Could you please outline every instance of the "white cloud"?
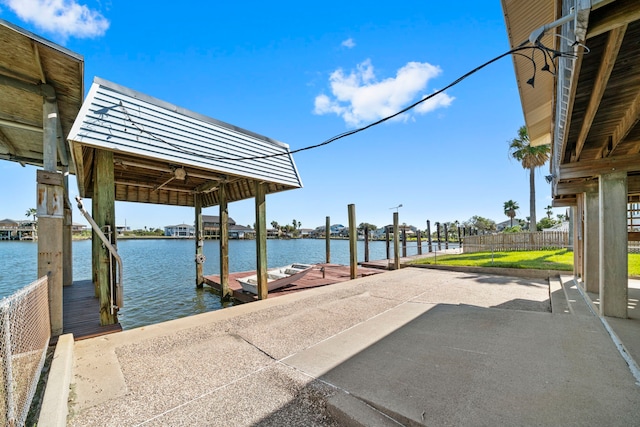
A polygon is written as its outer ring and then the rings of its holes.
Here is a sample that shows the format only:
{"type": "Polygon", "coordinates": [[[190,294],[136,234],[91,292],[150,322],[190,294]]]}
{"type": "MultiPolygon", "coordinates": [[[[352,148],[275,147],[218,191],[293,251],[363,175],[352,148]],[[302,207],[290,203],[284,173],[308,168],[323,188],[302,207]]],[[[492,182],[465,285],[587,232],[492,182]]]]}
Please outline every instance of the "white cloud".
{"type": "MultiPolygon", "coordinates": [[[[347,74],[341,69],[334,70],[329,79],[332,97],[322,94],[315,98],[314,114],[335,114],[343,118],[348,125],[356,127],[364,123],[372,122],[393,114],[403,109],[417,98],[419,93],[425,90],[429,80],[438,76],[441,72],[441,68],[428,63],[410,62],[398,70],[395,77],[377,81],[371,61],[368,59],[357,65],[357,69],[347,74]]],[[[449,106],[454,98],[442,93],[406,113],[402,117],[405,121],[413,114],[424,114],[439,108],[449,106]]],[[[423,94],[422,99],[427,96],[423,94]]]]}
{"type": "Polygon", "coordinates": [[[109,27],[109,22],[100,12],[90,9],[85,5],[78,4],[75,0],[0,0],[7,6],[21,19],[34,25],[42,31],[57,35],[64,39],[70,36],[81,38],[89,38],[103,35],[109,27]]]}
{"type": "Polygon", "coordinates": [[[349,38],[345,40],[340,44],[344,47],[346,47],[350,49],[356,46],[356,45],[353,39],[351,38],[349,38]]]}

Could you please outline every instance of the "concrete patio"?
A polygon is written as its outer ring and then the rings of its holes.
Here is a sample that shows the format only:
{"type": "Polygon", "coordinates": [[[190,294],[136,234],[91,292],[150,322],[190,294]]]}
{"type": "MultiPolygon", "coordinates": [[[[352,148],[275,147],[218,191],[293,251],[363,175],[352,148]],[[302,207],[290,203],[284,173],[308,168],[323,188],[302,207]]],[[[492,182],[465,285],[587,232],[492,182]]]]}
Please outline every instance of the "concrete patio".
{"type": "MultiPolygon", "coordinates": [[[[411,268],[406,268],[352,281],[78,342],[73,347],[73,370],[68,424],[78,426],[101,425],[369,425],[635,425],[640,418],[640,387],[599,318],[592,313],[569,277],[549,283],[544,280],[411,268]]],[[[640,329],[637,318],[610,322],[625,340],[625,346],[633,352],[640,348],[640,329]]]]}

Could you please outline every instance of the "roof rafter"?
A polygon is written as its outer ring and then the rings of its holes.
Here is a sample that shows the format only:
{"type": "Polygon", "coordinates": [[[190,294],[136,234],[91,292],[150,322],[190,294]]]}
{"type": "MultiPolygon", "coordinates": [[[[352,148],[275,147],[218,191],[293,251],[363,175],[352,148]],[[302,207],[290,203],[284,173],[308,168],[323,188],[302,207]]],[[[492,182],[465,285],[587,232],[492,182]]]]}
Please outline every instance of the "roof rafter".
{"type": "Polygon", "coordinates": [[[602,157],[607,156],[611,156],[619,145],[629,134],[632,129],[640,120],[640,93],[639,91],[635,98],[627,108],[625,108],[625,113],[616,126],[611,137],[611,148],[607,150],[607,145],[603,150],[602,157]]]}
{"type": "Polygon", "coordinates": [[[585,144],[586,139],[601,102],[618,55],[626,31],[627,25],[623,25],[612,30],[609,35],[607,42],[597,74],[589,102],[578,138],[576,142],[575,155],[575,159],[579,160],[581,154],[585,144]]]}

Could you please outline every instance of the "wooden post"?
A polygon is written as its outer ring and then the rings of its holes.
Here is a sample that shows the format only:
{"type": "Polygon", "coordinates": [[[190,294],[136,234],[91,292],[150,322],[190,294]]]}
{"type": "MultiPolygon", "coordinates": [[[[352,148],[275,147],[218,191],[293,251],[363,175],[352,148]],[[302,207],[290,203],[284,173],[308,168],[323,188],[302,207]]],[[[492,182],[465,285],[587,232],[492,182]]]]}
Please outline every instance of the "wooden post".
{"type": "Polygon", "coordinates": [[[37,268],[38,278],[48,274],[49,305],[51,334],[55,336],[61,334],[63,329],[63,293],[62,289],[64,277],[63,267],[64,247],[63,231],[64,227],[64,197],[63,176],[57,172],[57,144],[59,119],[55,99],[45,99],[43,106],[43,162],[44,170],[37,170],[37,205],[38,227],[38,255],[37,268]]]}
{"type": "Polygon", "coordinates": [[[390,259],[391,258],[390,253],[390,235],[389,226],[385,226],[385,231],[386,251],[386,259],[390,259]]]}
{"type": "Polygon", "coordinates": [[[203,235],[202,206],[202,193],[194,193],[195,223],[195,255],[196,277],[196,288],[202,288],[204,280],[203,278],[204,252],[203,248],[204,244],[203,235]]]}
{"type": "Polygon", "coordinates": [[[440,227],[440,223],[438,222],[434,223],[436,224],[437,232],[437,236],[438,250],[441,250],[441,242],[440,227]]]}
{"type": "Polygon", "coordinates": [[[448,249],[448,243],[449,239],[448,226],[446,222],[445,224],[443,224],[444,231],[445,245],[445,249],[448,249]]]}
{"type": "Polygon", "coordinates": [[[405,257],[407,256],[407,252],[406,235],[406,230],[403,226],[402,233],[402,256],[405,257]]]}
{"type": "Polygon", "coordinates": [[[428,251],[430,254],[433,250],[432,249],[432,238],[430,226],[430,220],[427,220],[427,229],[428,247],[428,251]]]}
{"type": "MultiPolygon", "coordinates": [[[[231,292],[229,286],[229,246],[228,242],[229,236],[229,216],[228,211],[227,188],[226,183],[221,183],[219,187],[219,203],[220,237],[219,241],[220,263],[220,274],[221,296],[222,300],[228,300],[231,296],[231,292]]],[[[265,236],[266,234],[266,219],[265,221],[265,236]]]]}
{"type": "MultiPolygon", "coordinates": [[[[93,204],[92,215],[96,223],[104,231],[108,227],[111,235],[109,240],[112,244],[116,243],[115,196],[113,152],[102,150],[96,150],[94,157],[94,175],[93,204]]],[[[115,269],[110,269],[110,262],[111,256],[107,248],[102,245],[98,237],[94,238],[100,242],[97,255],[94,259],[98,262],[93,267],[96,272],[97,285],[99,293],[100,313],[100,325],[117,324],[117,312],[111,313],[111,306],[110,283],[115,280],[115,269]]],[[[109,239],[109,234],[105,233],[109,239]]]]}
{"type": "Polygon", "coordinates": [[[68,167],[64,167],[63,180],[64,202],[63,238],[63,286],[71,286],[73,282],[73,268],[72,245],[72,207],[70,203],[69,196],[68,173],[68,167]]]}
{"type": "Polygon", "coordinates": [[[421,230],[418,229],[417,232],[417,253],[418,255],[422,255],[422,251],[421,234],[421,230]]]}
{"type": "Polygon", "coordinates": [[[357,276],[357,236],[356,221],[355,204],[349,204],[348,207],[349,234],[350,261],[350,278],[354,280],[357,276]]]}
{"type": "Polygon", "coordinates": [[[369,262],[369,231],[368,227],[364,227],[364,260],[365,262],[369,262]]]}
{"type": "Polygon", "coordinates": [[[331,235],[330,224],[330,217],[328,216],[326,217],[325,236],[325,247],[326,257],[325,261],[328,265],[330,262],[331,257],[330,242],[331,235]]]}
{"type": "Polygon", "coordinates": [[[394,269],[397,270],[400,268],[399,243],[399,229],[398,225],[399,217],[398,212],[393,212],[393,231],[394,253],[394,269]]]}
{"type": "Polygon", "coordinates": [[[256,226],[256,236],[257,280],[258,300],[266,299],[268,295],[267,272],[267,259],[266,236],[266,190],[264,182],[255,181],[255,204],[256,226]]]}
{"type": "Polygon", "coordinates": [[[462,246],[462,241],[461,228],[459,225],[457,228],[458,238],[459,247],[461,250],[462,246]]]}

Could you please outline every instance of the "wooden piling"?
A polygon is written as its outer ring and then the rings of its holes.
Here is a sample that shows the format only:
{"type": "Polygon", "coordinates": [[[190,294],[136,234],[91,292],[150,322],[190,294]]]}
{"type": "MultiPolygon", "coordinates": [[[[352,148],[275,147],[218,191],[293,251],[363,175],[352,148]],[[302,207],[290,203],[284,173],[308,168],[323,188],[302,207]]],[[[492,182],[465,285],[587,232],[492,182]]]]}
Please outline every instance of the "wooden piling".
{"type": "MultiPolygon", "coordinates": [[[[97,224],[105,233],[111,244],[116,244],[115,197],[114,174],[113,151],[96,150],[94,158],[95,163],[94,172],[94,183],[92,216],[97,224]]],[[[94,269],[96,273],[100,304],[100,325],[108,325],[118,323],[117,312],[111,313],[111,301],[114,296],[110,294],[110,282],[115,283],[115,268],[111,269],[110,264],[111,255],[109,249],[98,243],[98,253],[94,260],[94,269]]],[[[95,241],[101,242],[98,237],[94,236],[95,241]]]]}
{"type": "Polygon", "coordinates": [[[369,228],[365,225],[364,232],[364,260],[365,262],[369,262],[369,228]]]}
{"type": "Polygon", "coordinates": [[[219,238],[220,258],[220,270],[221,292],[221,298],[224,300],[228,300],[231,296],[232,293],[229,287],[229,215],[228,210],[227,187],[227,183],[221,183],[219,187],[219,202],[220,234],[219,238]]]}
{"type": "Polygon", "coordinates": [[[203,265],[204,261],[203,259],[204,255],[203,247],[204,243],[203,238],[202,204],[202,195],[199,193],[194,194],[195,228],[195,256],[196,278],[196,288],[202,288],[204,280],[203,277],[203,265]]]}
{"type": "Polygon", "coordinates": [[[418,229],[417,232],[417,253],[418,255],[422,255],[422,251],[421,234],[421,230],[418,229]]]}
{"type": "Polygon", "coordinates": [[[400,268],[399,242],[399,228],[398,224],[399,218],[398,212],[393,212],[393,232],[394,254],[394,269],[396,270],[400,268]]]}
{"type": "Polygon", "coordinates": [[[348,207],[349,234],[350,260],[350,278],[354,280],[357,276],[357,236],[355,206],[354,204],[349,204],[348,207]]]}
{"type": "Polygon", "coordinates": [[[385,226],[385,231],[386,251],[386,259],[390,259],[391,258],[390,253],[390,234],[389,227],[387,226],[385,226]]]}
{"type": "Polygon", "coordinates": [[[330,244],[331,233],[330,226],[330,217],[328,216],[326,217],[325,234],[325,245],[326,259],[325,261],[328,265],[330,262],[331,255],[330,244]]]}
{"type": "Polygon", "coordinates": [[[428,251],[430,254],[433,250],[432,245],[432,238],[430,226],[430,220],[427,220],[427,229],[428,247],[428,251]]]}
{"type": "Polygon", "coordinates": [[[443,223],[445,241],[445,249],[448,249],[449,235],[448,230],[448,226],[446,222],[444,225],[443,223]]]}
{"type": "Polygon", "coordinates": [[[441,250],[441,240],[440,227],[440,223],[438,222],[436,222],[436,229],[437,238],[438,250],[441,250]]]}
{"type": "Polygon", "coordinates": [[[407,256],[407,251],[406,234],[406,230],[403,226],[402,233],[402,256],[405,257],[407,256]]]}
{"type": "Polygon", "coordinates": [[[268,295],[267,276],[267,260],[266,237],[266,199],[265,201],[266,191],[265,184],[256,180],[255,185],[256,238],[257,280],[258,300],[266,299],[268,295]]]}

